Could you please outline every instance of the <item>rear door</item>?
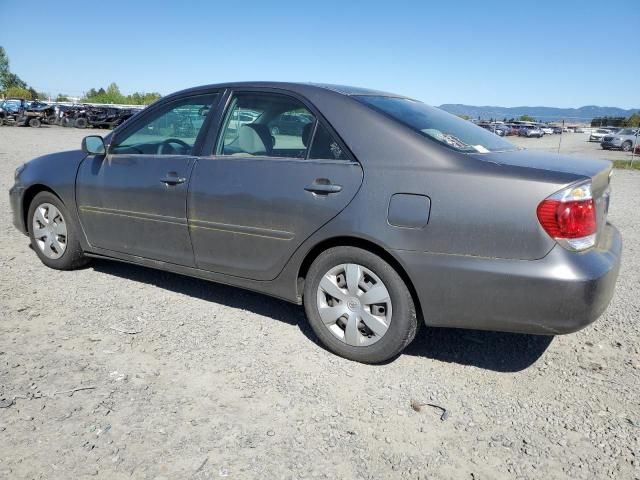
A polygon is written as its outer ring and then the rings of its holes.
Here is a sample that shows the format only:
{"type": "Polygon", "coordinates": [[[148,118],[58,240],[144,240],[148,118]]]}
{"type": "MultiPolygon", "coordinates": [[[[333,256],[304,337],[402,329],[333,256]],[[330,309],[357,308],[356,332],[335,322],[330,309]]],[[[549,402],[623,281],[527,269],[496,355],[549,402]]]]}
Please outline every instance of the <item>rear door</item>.
{"type": "Polygon", "coordinates": [[[90,244],[95,247],[110,251],[193,267],[194,261],[187,223],[186,206],[188,183],[196,159],[194,155],[203,123],[217,97],[216,93],[187,96],[153,107],[128,128],[118,133],[112,141],[106,156],[88,156],[80,166],[76,182],[76,196],[81,222],[90,244]]]}
{"type": "Polygon", "coordinates": [[[347,206],[360,187],[363,173],[360,165],[349,156],[337,136],[312,108],[300,99],[276,93],[238,91],[231,94],[213,155],[199,158],[192,177],[188,200],[188,221],[197,267],[215,272],[260,280],[270,280],[277,276],[293,253],[303,241],[347,206]],[[281,129],[285,115],[289,120],[293,116],[298,124],[295,128],[281,129]],[[237,118],[251,119],[246,122],[236,122],[237,118]]]}

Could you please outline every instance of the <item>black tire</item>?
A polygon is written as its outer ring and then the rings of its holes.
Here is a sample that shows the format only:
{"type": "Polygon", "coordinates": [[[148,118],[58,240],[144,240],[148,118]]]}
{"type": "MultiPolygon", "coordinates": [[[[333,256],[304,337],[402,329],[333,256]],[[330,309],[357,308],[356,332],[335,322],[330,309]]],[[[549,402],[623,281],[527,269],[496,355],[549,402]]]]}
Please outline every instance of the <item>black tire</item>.
{"type": "Polygon", "coordinates": [[[314,332],[325,347],[334,353],[345,358],[363,363],[374,364],[383,362],[395,357],[414,339],[418,329],[418,322],[412,297],[403,280],[391,265],[373,253],[356,247],[336,247],[325,251],[314,260],[306,277],[303,300],[307,318],[314,332]],[[332,334],[322,321],[318,308],[317,292],[323,276],[332,268],[345,263],[356,263],[370,270],[377,275],[387,288],[392,306],[392,314],[387,331],[379,340],[371,345],[362,347],[348,345],[332,334]]]}
{"type": "Polygon", "coordinates": [[[42,262],[49,267],[58,270],[71,270],[79,268],[87,264],[89,259],[84,256],[82,248],[78,239],[78,231],[75,223],[65,206],[59,198],[50,192],[44,191],[37,194],[31,202],[28,212],[27,221],[27,226],[32,247],[42,262]],[[56,207],[64,219],[67,228],[66,243],[63,255],[56,259],[50,258],[45,255],[38,245],[34,236],[33,219],[37,208],[44,203],[50,204],[56,207]]]}
{"type": "Polygon", "coordinates": [[[38,128],[41,126],[41,122],[40,119],[36,118],[32,118],[28,120],[28,125],[33,128],[38,128]]]}
{"type": "Polygon", "coordinates": [[[71,119],[65,117],[61,119],[60,124],[63,127],[68,128],[72,126],[73,122],[71,119]]]}
{"type": "Polygon", "coordinates": [[[632,146],[632,142],[627,140],[628,141],[623,142],[622,146],[621,147],[622,151],[627,152],[631,151],[632,146]]]}
{"type": "Polygon", "coordinates": [[[88,122],[86,118],[84,118],[80,117],[82,118],[77,118],[75,121],[75,127],[81,129],[83,129],[87,127],[88,126],[88,122]]]}
{"type": "Polygon", "coordinates": [[[278,135],[280,132],[279,128],[276,126],[275,126],[271,128],[271,134],[274,135],[278,135]]]}

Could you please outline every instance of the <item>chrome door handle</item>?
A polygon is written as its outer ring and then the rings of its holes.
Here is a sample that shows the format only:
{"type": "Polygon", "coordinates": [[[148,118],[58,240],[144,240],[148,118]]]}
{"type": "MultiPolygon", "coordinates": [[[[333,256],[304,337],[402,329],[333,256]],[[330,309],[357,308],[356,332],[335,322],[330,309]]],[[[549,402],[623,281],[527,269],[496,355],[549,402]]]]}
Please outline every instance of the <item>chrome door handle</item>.
{"type": "Polygon", "coordinates": [[[159,181],[167,185],[177,185],[186,182],[186,178],[182,177],[178,177],[175,173],[171,172],[159,181]]]}
{"type": "Polygon", "coordinates": [[[340,185],[330,183],[330,181],[326,179],[317,179],[311,184],[306,186],[304,189],[309,192],[320,195],[327,195],[333,193],[337,193],[341,191],[343,187],[340,185]]]}

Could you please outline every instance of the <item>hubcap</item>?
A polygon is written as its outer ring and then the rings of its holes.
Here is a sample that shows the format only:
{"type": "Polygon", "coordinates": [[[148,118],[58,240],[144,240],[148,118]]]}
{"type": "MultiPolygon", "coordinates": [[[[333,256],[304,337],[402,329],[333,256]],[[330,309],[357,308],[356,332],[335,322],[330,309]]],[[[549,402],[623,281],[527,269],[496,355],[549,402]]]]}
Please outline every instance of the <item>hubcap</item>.
{"type": "Polygon", "coordinates": [[[67,244],[67,229],[65,220],[59,210],[53,205],[49,203],[42,203],[35,210],[32,221],[33,234],[37,246],[46,257],[53,259],[58,259],[63,255],[67,244]]]}
{"type": "Polygon", "coordinates": [[[385,285],[377,275],[364,266],[349,263],[338,265],[327,272],[323,277],[319,285],[317,293],[317,302],[319,314],[323,323],[336,338],[351,346],[366,346],[374,344],[382,338],[388,330],[392,316],[392,307],[389,293],[385,285]]]}

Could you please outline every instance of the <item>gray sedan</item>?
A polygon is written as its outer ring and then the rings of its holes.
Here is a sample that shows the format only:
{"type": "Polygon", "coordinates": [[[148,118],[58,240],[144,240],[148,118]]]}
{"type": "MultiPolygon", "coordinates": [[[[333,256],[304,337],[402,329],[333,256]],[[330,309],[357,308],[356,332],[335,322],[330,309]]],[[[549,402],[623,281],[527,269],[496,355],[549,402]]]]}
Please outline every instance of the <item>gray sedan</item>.
{"type": "Polygon", "coordinates": [[[621,235],[608,221],[610,162],[528,152],[473,124],[405,96],[343,86],[263,82],[214,85],[185,90],[163,98],[104,137],[86,136],[81,149],[42,156],[18,167],[10,194],[15,226],[29,237],[35,252],[47,267],[70,270],[84,266],[91,258],[113,259],[241,287],[302,304],[313,330],[326,348],[349,359],[370,363],[384,362],[398,354],[413,340],[420,325],[549,334],[571,333],[593,322],[609,305],[618,273],[621,251],[621,235]],[[294,132],[273,128],[294,114],[303,123],[294,132]]]}

